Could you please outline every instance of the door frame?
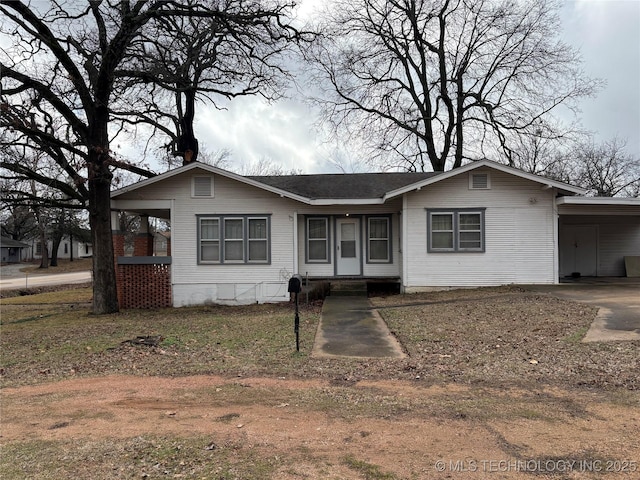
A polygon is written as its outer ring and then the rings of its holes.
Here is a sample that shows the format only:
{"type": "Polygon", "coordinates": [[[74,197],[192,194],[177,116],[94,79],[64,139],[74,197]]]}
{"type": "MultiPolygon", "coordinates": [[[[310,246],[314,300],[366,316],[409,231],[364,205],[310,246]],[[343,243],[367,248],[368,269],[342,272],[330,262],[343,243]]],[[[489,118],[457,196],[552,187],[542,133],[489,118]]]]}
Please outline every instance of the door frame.
{"type": "Polygon", "coordinates": [[[334,257],[335,261],[334,268],[334,274],[337,278],[339,276],[348,277],[361,277],[363,274],[363,238],[362,215],[346,215],[344,216],[338,216],[334,218],[334,257]],[[356,248],[357,266],[358,270],[357,273],[339,273],[339,264],[340,260],[339,241],[340,240],[339,225],[347,221],[352,221],[356,226],[356,248]]]}

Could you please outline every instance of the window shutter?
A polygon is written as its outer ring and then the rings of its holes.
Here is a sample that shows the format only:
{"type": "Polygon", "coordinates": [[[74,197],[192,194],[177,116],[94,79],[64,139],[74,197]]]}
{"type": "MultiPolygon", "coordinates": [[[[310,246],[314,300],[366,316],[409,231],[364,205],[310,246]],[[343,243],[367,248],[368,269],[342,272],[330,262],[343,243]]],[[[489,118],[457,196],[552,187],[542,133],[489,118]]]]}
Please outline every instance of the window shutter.
{"type": "Polygon", "coordinates": [[[212,197],[212,177],[193,177],[193,197],[212,197]]]}

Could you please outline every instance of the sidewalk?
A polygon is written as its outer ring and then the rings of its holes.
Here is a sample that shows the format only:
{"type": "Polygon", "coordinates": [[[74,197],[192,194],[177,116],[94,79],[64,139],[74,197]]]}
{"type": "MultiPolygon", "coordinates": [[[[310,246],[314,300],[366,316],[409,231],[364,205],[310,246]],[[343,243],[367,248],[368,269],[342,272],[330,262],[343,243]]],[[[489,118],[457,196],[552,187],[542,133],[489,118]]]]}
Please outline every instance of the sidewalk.
{"type": "Polygon", "coordinates": [[[391,333],[377,311],[373,309],[368,299],[363,296],[327,296],[324,302],[312,353],[312,357],[359,357],[363,358],[382,357],[402,358],[406,356],[399,343],[391,333]]]}

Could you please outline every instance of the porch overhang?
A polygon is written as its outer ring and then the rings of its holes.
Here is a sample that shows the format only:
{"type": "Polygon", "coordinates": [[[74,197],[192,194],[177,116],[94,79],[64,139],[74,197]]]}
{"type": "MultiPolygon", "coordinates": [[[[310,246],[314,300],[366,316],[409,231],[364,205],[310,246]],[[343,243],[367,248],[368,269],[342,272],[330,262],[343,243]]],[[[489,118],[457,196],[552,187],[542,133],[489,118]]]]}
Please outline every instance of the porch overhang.
{"type": "Polygon", "coordinates": [[[113,199],[111,201],[111,209],[115,211],[124,211],[133,212],[142,215],[146,215],[150,217],[160,218],[166,220],[170,220],[173,201],[168,199],[146,200],[135,200],[113,199]]]}

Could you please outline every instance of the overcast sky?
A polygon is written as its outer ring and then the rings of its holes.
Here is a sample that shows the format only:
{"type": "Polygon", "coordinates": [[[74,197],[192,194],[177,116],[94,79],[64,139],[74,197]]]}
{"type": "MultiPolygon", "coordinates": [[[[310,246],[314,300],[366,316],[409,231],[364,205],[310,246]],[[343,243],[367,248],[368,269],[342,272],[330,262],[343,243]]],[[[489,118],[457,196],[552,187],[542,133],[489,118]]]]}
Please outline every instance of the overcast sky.
{"type": "MultiPolygon", "coordinates": [[[[587,75],[604,79],[607,83],[596,98],[585,99],[582,103],[582,125],[596,135],[596,141],[609,140],[616,136],[627,141],[627,152],[640,159],[640,0],[570,0],[563,4],[561,15],[564,26],[561,38],[581,50],[584,60],[584,69],[587,75]]],[[[335,160],[345,163],[344,170],[351,171],[359,159],[346,158],[344,152],[337,152],[335,146],[328,144],[314,127],[315,115],[300,99],[292,98],[269,105],[255,98],[237,98],[228,104],[228,109],[221,111],[200,111],[196,134],[207,150],[213,152],[223,149],[231,150],[231,161],[236,169],[239,164],[249,165],[265,158],[287,170],[295,169],[304,173],[326,173],[339,171],[335,160]]]]}

